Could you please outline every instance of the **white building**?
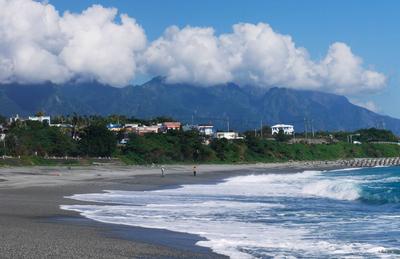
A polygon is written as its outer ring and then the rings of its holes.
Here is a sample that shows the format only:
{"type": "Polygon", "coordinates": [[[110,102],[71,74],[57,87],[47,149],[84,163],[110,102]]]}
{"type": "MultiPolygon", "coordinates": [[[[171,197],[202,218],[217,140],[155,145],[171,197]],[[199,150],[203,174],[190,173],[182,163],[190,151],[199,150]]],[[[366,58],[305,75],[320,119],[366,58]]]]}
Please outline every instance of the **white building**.
{"type": "Polygon", "coordinates": [[[206,136],[212,136],[214,133],[214,126],[212,125],[199,125],[197,126],[197,130],[198,130],[200,134],[202,134],[206,136]]]}
{"type": "Polygon", "coordinates": [[[224,138],[230,140],[243,139],[243,137],[241,137],[240,138],[239,133],[235,132],[216,132],[214,135],[214,137],[218,139],[222,139],[224,138]]]}
{"type": "Polygon", "coordinates": [[[13,123],[21,120],[21,119],[18,114],[16,116],[12,117],[9,118],[9,123],[13,123]]]}
{"type": "Polygon", "coordinates": [[[214,126],[210,124],[209,124],[191,125],[187,124],[182,127],[183,131],[197,130],[199,133],[200,134],[206,136],[213,136],[214,134],[214,126]]]}
{"type": "Polygon", "coordinates": [[[149,133],[159,133],[161,130],[162,125],[161,124],[157,124],[157,125],[146,126],[146,125],[139,126],[139,127],[135,129],[135,133],[139,135],[143,135],[149,133]]]}
{"type": "Polygon", "coordinates": [[[278,134],[280,130],[283,130],[284,134],[289,135],[293,135],[294,133],[294,126],[292,125],[280,124],[278,124],[271,127],[272,131],[272,135],[277,134],[278,134]]]}
{"type": "Polygon", "coordinates": [[[51,127],[66,128],[73,128],[73,125],[71,124],[66,124],[59,123],[55,124],[50,124],[51,127]]]}
{"type": "Polygon", "coordinates": [[[129,142],[129,138],[123,138],[120,142],[121,145],[125,145],[129,142]]]}
{"type": "Polygon", "coordinates": [[[129,123],[131,124],[126,124],[125,123],[124,128],[133,128],[131,129],[135,128],[138,128],[139,126],[139,124],[135,123],[129,123]]]}
{"type": "Polygon", "coordinates": [[[40,123],[47,122],[50,126],[51,122],[50,116],[29,116],[28,119],[30,121],[37,121],[42,122],[40,123]]]}
{"type": "Polygon", "coordinates": [[[166,132],[169,130],[180,130],[181,126],[181,123],[179,122],[163,122],[161,127],[161,131],[166,132]]]}

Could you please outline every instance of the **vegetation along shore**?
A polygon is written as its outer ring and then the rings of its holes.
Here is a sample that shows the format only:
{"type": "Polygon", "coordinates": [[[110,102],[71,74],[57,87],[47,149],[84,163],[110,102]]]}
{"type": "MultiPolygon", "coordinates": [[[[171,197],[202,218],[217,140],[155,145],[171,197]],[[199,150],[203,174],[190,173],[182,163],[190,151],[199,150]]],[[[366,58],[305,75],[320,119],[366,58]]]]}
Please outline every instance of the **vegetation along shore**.
{"type": "MultiPolygon", "coordinates": [[[[184,164],[201,163],[205,164],[252,163],[265,163],[295,161],[332,161],[337,160],[343,165],[356,166],[398,165],[399,160],[395,158],[400,156],[400,147],[397,136],[387,130],[373,128],[360,130],[353,132],[318,132],[302,133],[289,136],[282,132],[272,135],[271,128],[265,125],[259,129],[236,133],[235,138],[225,137],[213,137],[192,126],[182,125],[170,118],[157,118],[150,120],[144,120],[113,115],[108,117],[75,115],[52,117],[52,125],[47,121],[17,120],[8,120],[2,117],[2,145],[0,145],[0,165],[22,166],[33,165],[76,165],[111,164],[123,165],[142,164],[184,164]],[[130,130],[133,125],[140,125],[148,132],[141,132],[130,130]],[[163,125],[171,125],[161,131],[150,131],[158,125],[160,130],[163,125]],[[375,160],[376,158],[394,158],[390,159],[375,160]]],[[[42,119],[44,114],[38,114],[42,119]]]]}

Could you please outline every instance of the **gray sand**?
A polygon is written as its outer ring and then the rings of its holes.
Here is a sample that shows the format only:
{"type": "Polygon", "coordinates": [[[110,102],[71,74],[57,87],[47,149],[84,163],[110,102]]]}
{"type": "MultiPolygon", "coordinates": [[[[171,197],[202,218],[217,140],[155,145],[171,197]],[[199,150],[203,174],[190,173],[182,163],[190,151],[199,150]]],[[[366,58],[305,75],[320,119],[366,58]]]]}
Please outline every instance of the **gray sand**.
{"type": "Polygon", "coordinates": [[[183,184],[215,182],[231,176],[254,173],[285,173],[296,172],[308,169],[328,169],[340,167],[334,162],[319,162],[315,163],[258,164],[254,165],[201,165],[197,167],[198,173],[196,177],[192,177],[191,166],[166,166],[166,177],[161,177],[160,167],[85,167],[69,169],[62,167],[0,168],[0,258],[7,258],[225,258],[205,248],[193,249],[194,244],[200,239],[192,236],[165,231],[161,232],[108,224],[97,223],[83,218],[76,213],[59,209],[60,204],[77,204],[78,202],[63,198],[72,194],[98,192],[107,189],[130,190],[146,190],[171,187],[183,184]]]}

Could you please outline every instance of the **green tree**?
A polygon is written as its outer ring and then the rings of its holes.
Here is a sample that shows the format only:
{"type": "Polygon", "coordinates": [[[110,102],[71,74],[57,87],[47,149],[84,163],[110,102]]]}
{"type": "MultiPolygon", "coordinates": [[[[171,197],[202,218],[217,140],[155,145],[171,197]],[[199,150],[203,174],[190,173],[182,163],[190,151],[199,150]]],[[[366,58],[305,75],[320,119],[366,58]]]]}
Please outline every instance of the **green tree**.
{"type": "Polygon", "coordinates": [[[46,114],[42,111],[39,111],[35,113],[35,116],[40,117],[44,116],[46,114]]]}
{"type": "Polygon", "coordinates": [[[17,155],[38,155],[43,156],[47,155],[54,156],[59,156],[72,155],[76,154],[76,146],[68,131],[64,132],[63,129],[48,126],[36,121],[29,121],[21,123],[15,123],[12,125],[6,138],[6,150],[8,154],[17,155]]]}
{"type": "Polygon", "coordinates": [[[399,140],[398,139],[391,131],[382,129],[371,128],[369,129],[362,129],[355,132],[359,134],[360,134],[359,139],[362,142],[381,141],[396,142],[399,140]]]}
{"type": "Polygon", "coordinates": [[[7,123],[7,118],[5,116],[1,115],[0,116],[0,124],[4,124],[7,123]]]}
{"type": "Polygon", "coordinates": [[[277,134],[275,134],[275,137],[276,141],[281,142],[287,142],[290,138],[290,136],[284,133],[284,132],[281,128],[277,134]]]}
{"type": "Polygon", "coordinates": [[[79,143],[79,148],[82,154],[89,156],[98,156],[102,157],[107,156],[111,156],[115,152],[116,148],[117,141],[115,135],[111,132],[103,125],[91,125],[86,127],[83,132],[82,137],[79,143]]]}

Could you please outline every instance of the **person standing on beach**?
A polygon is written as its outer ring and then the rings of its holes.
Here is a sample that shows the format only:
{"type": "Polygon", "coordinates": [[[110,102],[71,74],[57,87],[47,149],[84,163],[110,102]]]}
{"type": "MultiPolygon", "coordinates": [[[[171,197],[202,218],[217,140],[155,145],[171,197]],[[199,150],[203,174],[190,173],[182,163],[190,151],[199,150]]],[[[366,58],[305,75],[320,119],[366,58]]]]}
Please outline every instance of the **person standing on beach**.
{"type": "Polygon", "coordinates": [[[193,176],[196,176],[196,172],[197,174],[196,170],[196,166],[193,166],[193,176]]]}
{"type": "Polygon", "coordinates": [[[161,167],[161,176],[164,177],[165,171],[164,167],[161,167]]]}

